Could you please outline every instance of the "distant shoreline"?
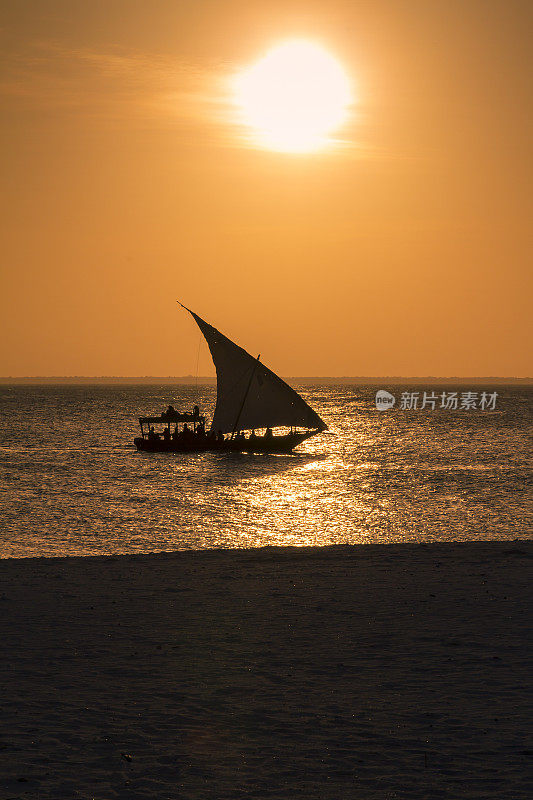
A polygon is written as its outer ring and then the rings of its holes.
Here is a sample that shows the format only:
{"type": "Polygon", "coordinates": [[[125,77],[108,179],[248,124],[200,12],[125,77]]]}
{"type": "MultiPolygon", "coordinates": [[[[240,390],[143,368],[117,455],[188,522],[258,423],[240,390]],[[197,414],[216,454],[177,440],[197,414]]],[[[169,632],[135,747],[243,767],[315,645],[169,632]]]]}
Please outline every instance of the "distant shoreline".
{"type": "MultiPolygon", "coordinates": [[[[496,376],[478,377],[401,376],[293,376],[284,378],[288,383],[335,385],[339,384],[380,386],[395,385],[453,385],[533,385],[533,377],[500,377],[496,376]]],[[[110,376],[54,376],[0,377],[0,385],[194,385],[199,384],[216,386],[216,378],[212,376],[189,376],[140,376],[136,377],[110,376]]]]}

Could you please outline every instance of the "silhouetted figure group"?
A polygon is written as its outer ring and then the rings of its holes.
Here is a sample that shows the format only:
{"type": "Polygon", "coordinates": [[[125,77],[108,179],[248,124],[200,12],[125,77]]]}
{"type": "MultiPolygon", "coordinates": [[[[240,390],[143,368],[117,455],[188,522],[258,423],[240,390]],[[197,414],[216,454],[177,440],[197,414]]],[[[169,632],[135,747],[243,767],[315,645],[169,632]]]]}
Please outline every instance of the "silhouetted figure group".
{"type": "Polygon", "coordinates": [[[194,428],[191,429],[186,422],[180,431],[177,421],[178,413],[171,404],[161,415],[161,420],[169,421],[162,433],[156,432],[154,426],[149,427],[148,441],[153,444],[161,442],[170,449],[176,446],[187,449],[222,448],[226,447],[233,448],[246,442],[255,443],[273,438],[273,432],[271,428],[266,429],[264,436],[258,436],[253,429],[248,438],[243,431],[239,430],[226,437],[220,429],[216,434],[213,429],[206,433],[204,420],[200,416],[199,406],[195,405],[191,416],[194,421],[194,428]],[[172,433],[170,426],[171,421],[177,422],[172,433]]]}
{"type": "MultiPolygon", "coordinates": [[[[231,440],[238,443],[241,443],[246,441],[251,442],[258,442],[265,438],[267,440],[273,438],[273,432],[271,428],[267,428],[265,432],[264,436],[258,436],[253,428],[248,438],[243,431],[239,431],[233,436],[231,440]]],[[[222,436],[223,440],[225,438],[222,436]]]]}

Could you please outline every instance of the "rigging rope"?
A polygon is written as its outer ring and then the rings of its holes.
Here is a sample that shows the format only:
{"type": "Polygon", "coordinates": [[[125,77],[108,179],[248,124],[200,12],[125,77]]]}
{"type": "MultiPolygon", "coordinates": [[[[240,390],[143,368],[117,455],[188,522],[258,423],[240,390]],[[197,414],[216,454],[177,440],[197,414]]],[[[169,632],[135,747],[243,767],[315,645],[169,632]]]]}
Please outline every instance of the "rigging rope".
{"type": "Polygon", "coordinates": [[[202,340],[202,336],[201,331],[199,334],[197,354],[196,365],[195,388],[195,396],[196,402],[199,406],[198,379],[199,363],[200,349],[202,340]]]}

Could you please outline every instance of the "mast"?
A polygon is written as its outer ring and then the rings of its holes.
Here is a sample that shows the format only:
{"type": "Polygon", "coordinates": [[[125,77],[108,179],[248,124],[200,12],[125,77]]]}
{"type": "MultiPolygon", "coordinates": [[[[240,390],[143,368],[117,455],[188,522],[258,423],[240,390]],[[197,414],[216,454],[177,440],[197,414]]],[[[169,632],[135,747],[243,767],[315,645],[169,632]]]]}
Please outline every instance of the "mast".
{"type": "Polygon", "coordinates": [[[233,429],[231,436],[233,437],[238,428],[237,428],[240,417],[242,413],[243,408],[250,389],[257,365],[260,359],[260,353],[257,358],[251,373],[249,382],[240,407],[233,429]]]}

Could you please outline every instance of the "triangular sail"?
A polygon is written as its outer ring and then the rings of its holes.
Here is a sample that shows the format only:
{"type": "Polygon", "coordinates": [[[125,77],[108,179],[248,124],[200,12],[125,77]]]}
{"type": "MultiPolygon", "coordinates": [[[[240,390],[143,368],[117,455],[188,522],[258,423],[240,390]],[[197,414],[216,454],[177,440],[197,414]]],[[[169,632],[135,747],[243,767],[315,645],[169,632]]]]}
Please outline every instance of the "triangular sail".
{"type": "Polygon", "coordinates": [[[186,309],[196,321],[207,342],[215,365],[217,376],[217,400],[212,426],[213,430],[225,433],[237,430],[246,430],[280,426],[296,426],[321,430],[325,430],[327,426],[323,421],[298,393],[257,359],[253,357],[214,328],[189,309],[186,309]]]}

